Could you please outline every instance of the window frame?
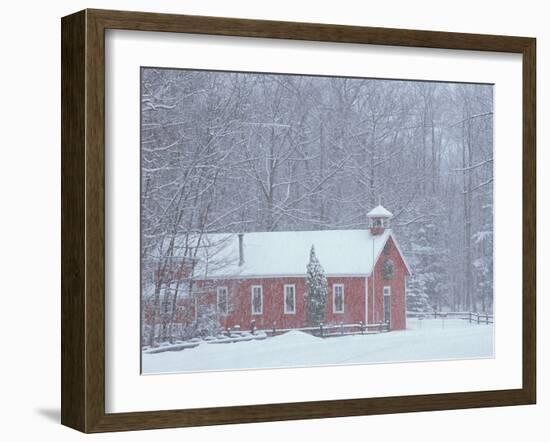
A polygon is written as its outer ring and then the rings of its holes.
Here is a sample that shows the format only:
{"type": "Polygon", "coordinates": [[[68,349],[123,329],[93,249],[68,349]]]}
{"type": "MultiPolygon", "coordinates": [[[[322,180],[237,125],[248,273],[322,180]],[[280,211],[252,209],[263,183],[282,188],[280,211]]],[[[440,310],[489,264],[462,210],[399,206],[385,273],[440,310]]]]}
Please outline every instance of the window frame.
{"type": "Polygon", "coordinates": [[[251,315],[263,315],[263,286],[261,285],[252,285],[251,288],[251,315]],[[255,289],[259,289],[260,297],[260,311],[254,311],[254,295],[255,289]]]}
{"type": "MultiPolygon", "coordinates": [[[[383,261],[382,267],[383,279],[388,281],[391,280],[395,279],[396,268],[395,263],[391,258],[388,258],[383,261]],[[385,272],[388,266],[391,270],[391,272],[389,275],[385,272]]],[[[391,294],[391,288],[390,290],[390,296],[391,294]]],[[[389,251],[387,254],[389,255],[389,251]]]]}
{"type": "Polygon", "coordinates": [[[227,316],[229,313],[229,291],[227,286],[218,286],[216,292],[216,312],[221,316],[227,316]],[[221,311],[220,310],[220,297],[221,293],[220,293],[223,289],[225,292],[225,312],[221,311]]]}
{"type": "Polygon", "coordinates": [[[284,284],[283,289],[283,308],[284,314],[296,314],[296,285],[294,284],[284,284]],[[293,305],[293,309],[292,311],[288,310],[287,309],[287,288],[292,288],[293,305]]]}
{"type": "Polygon", "coordinates": [[[342,283],[335,283],[332,287],[332,298],[333,310],[333,314],[343,314],[345,311],[345,285],[342,283]],[[337,310],[336,307],[336,291],[337,287],[341,289],[342,306],[342,310],[337,310]]]}
{"type": "Polygon", "coordinates": [[[391,325],[392,321],[392,303],[391,305],[392,300],[391,295],[392,297],[392,286],[390,285],[387,285],[383,286],[383,305],[382,303],[383,309],[383,316],[385,321],[385,308],[386,302],[387,302],[388,302],[388,306],[389,322],[391,325]],[[389,297],[388,301],[385,300],[389,297]]]}

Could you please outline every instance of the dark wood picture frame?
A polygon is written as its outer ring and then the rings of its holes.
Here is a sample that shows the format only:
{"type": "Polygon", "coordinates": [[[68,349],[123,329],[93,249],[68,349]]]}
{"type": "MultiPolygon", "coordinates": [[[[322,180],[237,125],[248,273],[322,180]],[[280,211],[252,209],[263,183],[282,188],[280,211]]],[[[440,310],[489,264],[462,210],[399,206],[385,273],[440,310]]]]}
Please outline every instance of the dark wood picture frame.
{"type": "Polygon", "coordinates": [[[98,10],[86,10],[62,18],[62,304],[62,396],[61,419],[63,424],[84,432],[97,432],[333,417],[528,404],[535,404],[536,396],[536,96],[536,40],[532,38],[302,23],[98,10]],[[105,412],[105,105],[105,29],[152,31],[382,45],[501,52],[522,54],[523,76],[523,316],[523,386],[518,389],[306,402],[110,414],[105,412]]]}

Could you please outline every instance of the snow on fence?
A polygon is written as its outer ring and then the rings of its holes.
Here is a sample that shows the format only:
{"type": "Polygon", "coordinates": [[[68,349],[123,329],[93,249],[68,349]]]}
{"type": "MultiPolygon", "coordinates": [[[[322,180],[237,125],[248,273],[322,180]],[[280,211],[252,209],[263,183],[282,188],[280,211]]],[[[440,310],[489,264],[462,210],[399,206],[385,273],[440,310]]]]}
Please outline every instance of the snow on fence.
{"type": "Polygon", "coordinates": [[[276,323],[273,324],[272,328],[261,330],[269,336],[274,336],[293,331],[299,331],[311,334],[315,336],[324,338],[347,335],[364,334],[370,334],[381,333],[390,331],[390,325],[386,322],[382,322],[375,324],[365,324],[361,322],[357,324],[324,324],[322,322],[319,326],[313,327],[291,328],[277,328],[276,323]]]}
{"type": "Polygon", "coordinates": [[[362,323],[348,324],[341,323],[337,324],[321,324],[315,327],[289,328],[277,328],[275,322],[271,328],[262,330],[256,328],[254,319],[250,325],[249,330],[243,330],[237,325],[231,328],[226,329],[215,336],[210,336],[203,338],[193,338],[185,341],[177,340],[173,343],[163,342],[152,348],[144,344],[142,348],[143,352],[148,354],[159,353],[170,351],[180,351],[197,347],[200,343],[213,344],[227,344],[231,343],[255,340],[263,340],[267,338],[293,331],[301,331],[318,337],[325,338],[349,335],[360,335],[383,333],[390,331],[390,324],[386,322],[382,322],[374,324],[366,324],[362,323]]]}
{"type": "Polygon", "coordinates": [[[208,341],[209,344],[216,344],[231,343],[247,341],[256,340],[263,340],[267,338],[267,336],[265,333],[257,332],[252,333],[248,332],[244,332],[230,333],[229,335],[222,337],[218,337],[215,339],[208,341]]]}
{"type": "Polygon", "coordinates": [[[143,352],[149,354],[160,353],[168,351],[179,351],[183,350],[197,347],[201,342],[183,342],[182,343],[172,344],[168,344],[166,342],[164,346],[162,343],[159,347],[149,348],[144,349],[143,352]]]}
{"type": "Polygon", "coordinates": [[[433,318],[433,319],[442,318],[442,319],[449,318],[467,320],[471,323],[482,324],[494,324],[494,316],[490,314],[486,313],[468,312],[443,312],[439,311],[427,312],[411,312],[407,311],[407,317],[422,319],[433,318]]]}
{"type": "Polygon", "coordinates": [[[201,344],[222,344],[240,342],[255,340],[263,340],[267,338],[266,333],[257,332],[253,334],[247,331],[241,332],[238,328],[216,336],[209,336],[202,338],[195,338],[185,341],[177,341],[172,344],[165,342],[161,343],[158,347],[149,348],[147,345],[142,348],[143,353],[150,354],[161,353],[171,351],[178,351],[195,348],[201,344]]]}
{"type": "Polygon", "coordinates": [[[255,340],[263,340],[267,338],[293,331],[301,331],[318,337],[325,338],[349,335],[386,333],[390,331],[390,324],[386,322],[382,322],[375,324],[366,324],[362,323],[354,324],[321,324],[316,327],[288,328],[277,328],[275,323],[271,329],[260,330],[256,328],[255,321],[252,321],[249,330],[241,330],[240,326],[236,326],[232,328],[228,328],[216,336],[210,336],[202,339],[198,338],[194,338],[186,341],[177,341],[171,345],[167,342],[162,343],[157,347],[150,348],[147,346],[143,346],[143,352],[148,354],[165,352],[170,351],[179,351],[196,347],[201,343],[212,344],[227,344],[231,343],[255,340]]]}
{"type": "MultiPolygon", "coordinates": [[[[173,345],[165,342],[154,348],[143,346],[143,352],[151,354],[172,351],[178,351],[195,348],[202,343],[207,344],[226,344],[256,340],[261,340],[293,331],[299,331],[323,338],[327,338],[348,335],[359,335],[385,333],[390,331],[390,325],[387,321],[374,324],[357,323],[349,324],[320,324],[314,327],[290,328],[278,328],[276,323],[269,329],[257,329],[253,319],[248,330],[242,330],[238,325],[228,328],[214,336],[208,336],[204,338],[194,338],[184,341],[177,340],[173,345]]],[[[477,324],[493,324],[494,316],[487,313],[463,312],[435,312],[407,312],[407,317],[420,319],[444,319],[449,318],[465,320],[477,324]]]]}

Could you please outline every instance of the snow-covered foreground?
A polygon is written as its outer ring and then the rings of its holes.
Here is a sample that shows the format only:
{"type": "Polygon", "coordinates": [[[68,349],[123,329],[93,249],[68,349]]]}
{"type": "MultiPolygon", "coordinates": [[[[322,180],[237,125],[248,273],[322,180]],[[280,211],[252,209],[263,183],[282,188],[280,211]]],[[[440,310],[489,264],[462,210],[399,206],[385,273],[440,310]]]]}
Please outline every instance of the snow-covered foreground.
{"type": "Polygon", "coordinates": [[[296,330],[261,341],[252,341],[227,344],[210,344],[204,343],[195,348],[181,351],[142,355],[143,374],[174,372],[225,370],[351,364],[437,360],[483,358],[493,357],[493,325],[471,324],[466,321],[458,319],[427,319],[420,321],[408,318],[408,330],[371,335],[354,335],[321,339],[296,330]]]}

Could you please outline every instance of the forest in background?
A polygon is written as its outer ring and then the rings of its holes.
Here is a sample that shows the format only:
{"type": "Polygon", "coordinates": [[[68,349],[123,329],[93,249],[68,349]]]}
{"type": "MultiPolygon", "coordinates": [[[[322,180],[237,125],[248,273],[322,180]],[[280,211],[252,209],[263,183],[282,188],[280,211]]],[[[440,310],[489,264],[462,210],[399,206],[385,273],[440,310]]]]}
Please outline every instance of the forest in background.
{"type": "Polygon", "coordinates": [[[178,297],[193,294],[193,271],[205,233],[232,232],[341,229],[362,229],[367,227],[366,213],[380,202],[394,214],[392,226],[413,272],[408,285],[408,309],[418,311],[441,309],[493,312],[493,85],[209,71],[141,68],[141,164],[142,294],[155,307],[156,322],[175,309],[178,297]],[[185,267],[188,281],[179,281],[172,276],[185,267]]]}

